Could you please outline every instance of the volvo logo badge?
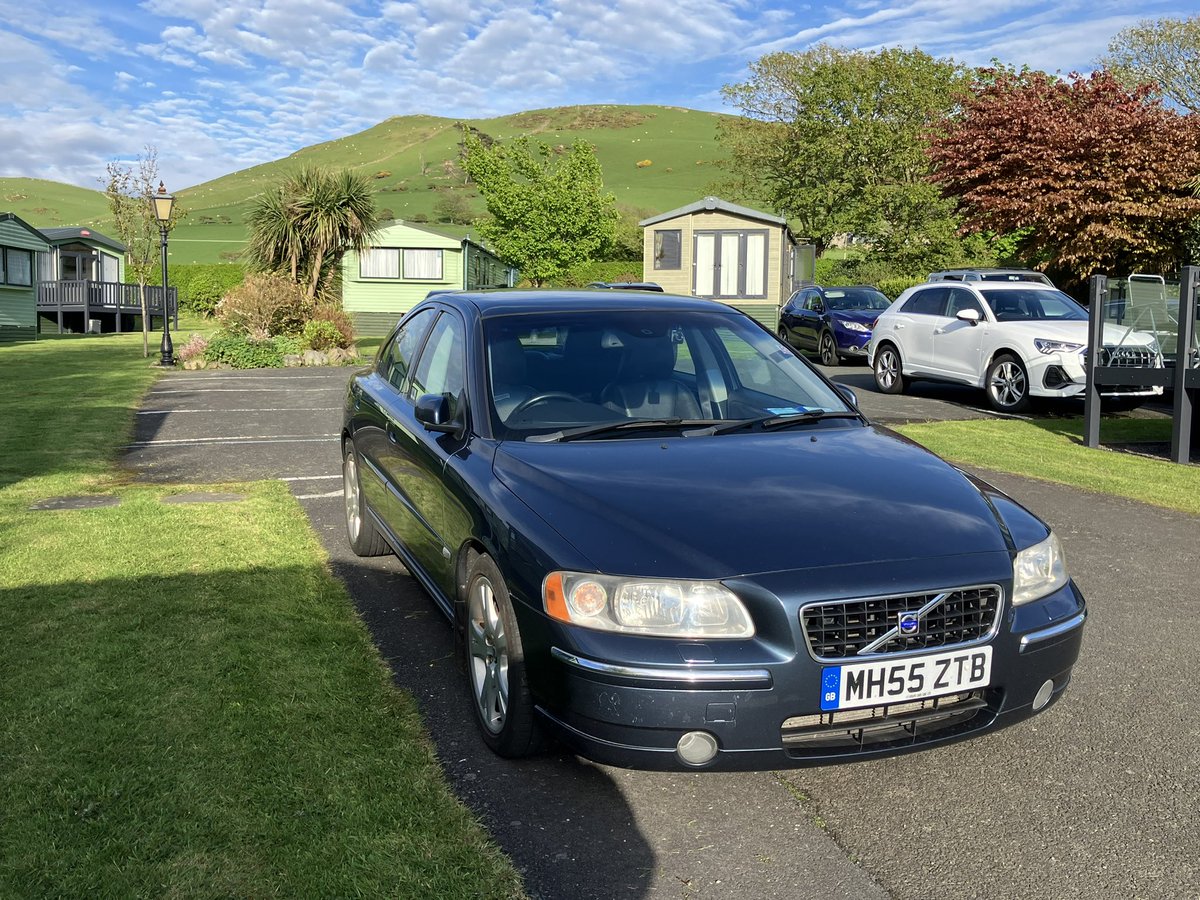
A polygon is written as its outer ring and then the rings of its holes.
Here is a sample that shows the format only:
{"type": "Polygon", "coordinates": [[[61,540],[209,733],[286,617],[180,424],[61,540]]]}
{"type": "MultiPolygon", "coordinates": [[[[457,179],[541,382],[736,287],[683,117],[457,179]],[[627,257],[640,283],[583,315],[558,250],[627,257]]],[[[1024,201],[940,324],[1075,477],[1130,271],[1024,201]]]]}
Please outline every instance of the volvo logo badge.
{"type": "Polygon", "coordinates": [[[898,627],[900,636],[914,636],[918,634],[919,630],[919,618],[917,612],[901,612],[898,618],[898,627]]]}

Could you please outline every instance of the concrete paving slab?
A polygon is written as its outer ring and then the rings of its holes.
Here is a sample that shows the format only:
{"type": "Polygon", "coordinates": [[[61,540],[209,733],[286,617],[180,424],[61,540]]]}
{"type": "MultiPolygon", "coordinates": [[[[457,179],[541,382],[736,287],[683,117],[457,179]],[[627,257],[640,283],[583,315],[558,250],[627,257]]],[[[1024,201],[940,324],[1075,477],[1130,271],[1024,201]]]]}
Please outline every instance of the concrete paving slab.
{"type": "Polygon", "coordinates": [[[119,497],[111,495],[86,495],[82,496],[68,496],[49,498],[38,501],[30,505],[29,510],[43,511],[78,510],[119,506],[121,501],[119,497]]]}

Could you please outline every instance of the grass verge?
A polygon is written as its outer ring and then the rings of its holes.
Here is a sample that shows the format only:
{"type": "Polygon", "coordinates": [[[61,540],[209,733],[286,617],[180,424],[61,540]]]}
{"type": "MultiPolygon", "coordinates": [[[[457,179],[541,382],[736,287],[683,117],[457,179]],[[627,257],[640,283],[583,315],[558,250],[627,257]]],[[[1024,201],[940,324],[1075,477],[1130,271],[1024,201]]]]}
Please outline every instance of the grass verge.
{"type": "Polygon", "coordinates": [[[295,501],[278,482],[224,487],[248,494],[239,503],[165,506],[161,497],[186,488],[131,485],[111,463],[127,437],[136,401],[155,376],[140,356],[140,336],[51,341],[0,349],[0,546],[0,896],[315,896],[508,897],[521,895],[518,876],[464,807],[450,794],[410,697],[398,693],[295,501]],[[99,492],[119,495],[118,507],[66,512],[30,512],[29,503],[48,496],[99,492]]]}
{"type": "MultiPolygon", "coordinates": [[[[943,457],[954,462],[1026,476],[1126,498],[1192,514],[1200,514],[1200,467],[1174,464],[1163,460],[1105,449],[1090,449],[1082,446],[1083,418],[1027,420],[982,420],[942,422],[907,425],[896,429],[943,457]]],[[[1103,422],[1102,439],[1109,444],[1170,441],[1170,422],[1164,420],[1116,419],[1103,422]]]]}

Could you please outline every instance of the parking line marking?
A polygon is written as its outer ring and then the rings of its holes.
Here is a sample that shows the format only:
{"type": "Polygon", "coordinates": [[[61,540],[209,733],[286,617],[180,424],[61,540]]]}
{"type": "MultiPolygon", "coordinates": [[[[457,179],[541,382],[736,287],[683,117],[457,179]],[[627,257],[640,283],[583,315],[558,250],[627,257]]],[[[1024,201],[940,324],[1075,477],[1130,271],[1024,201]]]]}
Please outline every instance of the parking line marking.
{"type": "Polygon", "coordinates": [[[159,439],[134,442],[124,446],[128,447],[143,447],[157,445],[207,445],[305,442],[330,442],[340,437],[339,433],[315,436],[284,436],[280,437],[260,436],[174,439],[159,439]]]}
{"type": "Polygon", "coordinates": [[[286,482],[299,482],[320,480],[339,479],[343,477],[341,474],[333,474],[329,475],[299,476],[280,477],[278,480],[286,482]]]}
{"type": "Polygon", "coordinates": [[[313,499],[319,499],[336,497],[340,497],[344,494],[342,490],[337,490],[326,493],[314,494],[297,495],[296,499],[302,500],[313,499]]]}
{"type": "Polygon", "coordinates": [[[251,413],[284,411],[291,412],[339,411],[343,407],[289,407],[287,408],[243,408],[221,409],[167,409],[138,411],[137,415],[165,415],[177,413],[251,413]]]}

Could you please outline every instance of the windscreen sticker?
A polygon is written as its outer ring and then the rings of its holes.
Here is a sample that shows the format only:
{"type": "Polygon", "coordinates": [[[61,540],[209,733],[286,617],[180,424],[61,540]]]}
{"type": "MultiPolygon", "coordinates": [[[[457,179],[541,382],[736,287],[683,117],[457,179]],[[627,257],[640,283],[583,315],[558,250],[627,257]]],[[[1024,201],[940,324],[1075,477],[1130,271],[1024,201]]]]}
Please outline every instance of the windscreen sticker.
{"type": "Polygon", "coordinates": [[[801,406],[797,406],[795,407],[767,408],[766,411],[773,415],[793,415],[802,414],[808,411],[808,408],[801,406]]]}

